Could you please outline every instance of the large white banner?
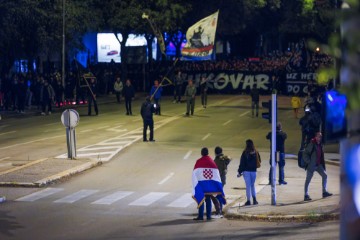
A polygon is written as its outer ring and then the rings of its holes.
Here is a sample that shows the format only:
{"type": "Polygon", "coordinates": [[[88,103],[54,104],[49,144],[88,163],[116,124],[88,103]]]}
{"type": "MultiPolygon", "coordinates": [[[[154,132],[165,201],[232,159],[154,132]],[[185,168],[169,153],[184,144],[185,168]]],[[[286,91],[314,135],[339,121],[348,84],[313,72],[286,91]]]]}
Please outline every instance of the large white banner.
{"type": "Polygon", "coordinates": [[[218,11],[213,14],[199,21],[193,25],[189,28],[186,34],[187,42],[185,46],[182,50],[182,55],[185,59],[198,60],[206,60],[210,59],[214,48],[216,31],[219,11],[218,11]]]}

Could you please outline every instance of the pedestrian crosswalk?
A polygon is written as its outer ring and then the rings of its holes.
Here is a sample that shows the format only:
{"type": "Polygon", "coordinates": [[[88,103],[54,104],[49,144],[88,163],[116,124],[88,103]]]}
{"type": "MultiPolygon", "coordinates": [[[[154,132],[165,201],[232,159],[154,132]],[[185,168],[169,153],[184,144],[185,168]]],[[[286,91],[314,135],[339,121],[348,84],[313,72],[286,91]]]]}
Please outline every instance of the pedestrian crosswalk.
{"type": "MultiPolygon", "coordinates": [[[[131,191],[123,191],[107,192],[105,193],[96,189],[83,189],[75,192],[69,193],[66,191],[62,188],[47,188],[42,190],[17,199],[14,201],[21,202],[50,201],[54,204],[67,204],[82,203],[94,205],[111,205],[123,201],[126,205],[134,207],[137,206],[141,206],[146,207],[160,202],[161,205],[170,208],[180,208],[195,207],[195,202],[192,198],[191,193],[161,192],[155,192],[143,193],[131,191]],[[67,192],[65,195],[64,192],[67,192]]],[[[234,197],[230,196],[229,200],[233,202],[234,197]]]]}

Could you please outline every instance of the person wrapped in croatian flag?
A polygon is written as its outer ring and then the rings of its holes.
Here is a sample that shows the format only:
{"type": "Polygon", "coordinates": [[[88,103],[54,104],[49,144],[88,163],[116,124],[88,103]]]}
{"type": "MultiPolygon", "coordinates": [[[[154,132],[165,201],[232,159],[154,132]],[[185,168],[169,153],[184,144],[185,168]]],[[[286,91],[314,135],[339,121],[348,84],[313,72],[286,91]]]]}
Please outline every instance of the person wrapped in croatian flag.
{"type": "Polygon", "coordinates": [[[226,205],[226,201],[220,176],[219,171],[216,164],[212,158],[208,154],[208,148],[202,148],[201,153],[202,157],[196,161],[193,171],[192,177],[193,191],[192,195],[197,204],[199,211],[199,215],[195,220],[203,220],[204,206],[204,200],[206,203],[206,211],[207,219],[210,220],[211,218],[211,204],[210,195],[215,195],[219,201],[226,205]]]}

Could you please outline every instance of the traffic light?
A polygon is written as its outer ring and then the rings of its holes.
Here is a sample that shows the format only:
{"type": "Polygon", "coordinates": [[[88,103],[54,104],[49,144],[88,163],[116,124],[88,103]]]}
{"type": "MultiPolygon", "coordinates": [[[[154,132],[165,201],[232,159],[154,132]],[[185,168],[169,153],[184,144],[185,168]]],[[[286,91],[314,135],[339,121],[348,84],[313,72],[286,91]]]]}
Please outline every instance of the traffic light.
{"type": "Polygon", "coordinates": [[[269,109],[269,112],[263,112],[262,114],[262,118],[267,119],[268,119],[269,123],[271,123],[272,117],[272,101],[270,100],[266,102],[262,102],[262,107],[265,108],[269,109]]]}

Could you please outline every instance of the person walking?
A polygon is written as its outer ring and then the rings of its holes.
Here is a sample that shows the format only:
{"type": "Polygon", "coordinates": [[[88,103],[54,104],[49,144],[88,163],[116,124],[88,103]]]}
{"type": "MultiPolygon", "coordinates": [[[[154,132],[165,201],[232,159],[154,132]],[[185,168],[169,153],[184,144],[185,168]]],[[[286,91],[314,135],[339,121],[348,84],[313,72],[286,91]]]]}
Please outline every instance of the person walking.
{"type": "Polygon", "coordinates": [[[243,152],[242,153],[240,160],[240,164],[238,170],[238,177],[239,177],[243,175],[246,186],[246,191],[247,201],[245,202],[245,206],[251,205],[251,204],[250,200],[252,196],[254,206],[258,204],[256,197],[255,183],[257,172],[258,163],[262,163],[261,162],[260,154],[256,150],[253,142],[251,139],[247,139],[249,140],[246,140],[246,146],[243,152]]]}
{"type": "Polygon", "coordinates": [[[206,214],[207,220],[212,220],[211,213],[212,206],[211,201],[211,195],[216,195],[219,200],[222,204],[226,204],[225,196],[221,182],[220,177],[219,171],[213,159],[208,155],[209,153],[208,148],[205,147],[201,149],[201,155],[202,157],[197,160],[194,167],[192,176],[193,194],[193,198],[196,202],[198,207],[198,216],[192,220],[198,221],[199,220],[203,220],[204,210],[204,201],[206,205],[206,214]]]}
{"type": "Polygon", "coordinates": [[[121,103],[121,96],[123,89],[123,84],[119,76],[116,79],[116,80],[113,87],[115,92],[116,98],[118,103],[121,103]]]}
{"type": "Polygon", "coordinates": [[[133,99],[135,95],[135,91],[133,85],[131,83],[130,79],[127,79],[123,90],[123,94],[125,99],[126,113],[126,115],[132,115],[132,99],[133,99]]]}
{"type": "Polygon", "coordinates": [[[206,108],[207,106],[207,90],[208,92],[207,79],[204,77],[201,78],[200,86],[201,100],[203,108],[206,108]]]}
{"type": "Polygon", "coordinates": [[[193,84],[193,81],[191,80],[189,80],[185,91],[185,95],[187,103],[186,117],[187,115],[188,117],[191,110],[191,115],[195,114],[194,113],[195,101],[196,92],[196,88],[193,84]]]}
{"type": "Polygon", "coordinates": [[[175,78],[174,83],[175,87],[174,92],[174,99],[173,103],[181,103],[182,88],[183,80],[182,76],[182,72],[179,70],[176,75],[175,78]]]}
{"type": "Polygon", "coordinates": [[[322,179],[322,197],[324,198],[332,196],[334,194],[327,192],[327,176],[324,157],[324,153],[323,146],[321,142],[322,136],[322,132],[317,132],[314,137],[309,143],[306,147],[303,154],[304,161],[306,165],[306,177],[304,189],[304,201],[310,201],[312,200],[309,195],[308,191],[309,189],[309,185],[315,171],[319,173],[322,179]]]}
{"type": "Polygon", "coordinates": [[[155,108],[153,104],[152,104],[149,96],[148,96],[143,104],[142,104],[140,112],[143,120],[143,141],[145,142],[149,141],[147,139],[147,128],[149,128],[150,132],[149,140],[150,142],[154,142],[154,134],[153,130],[154,128],[153,113],[155,112],[155,108]]]}
{"type": "Polygon", "coordinates": [[[95,79],[96,78],[91,78],[88,88],[88,116],[91,116],[92,107],[92,103],[94,103],[94,107],[95,113],[97,116],[99,112],[98,113],[97,98],[96,100],[97,94],[97,85],[95,79]]]}
{"type": "Polygon", "coordinates": [[[52,102],[54,101],[55,93],[53,87],[49,84],[47,80],[44,80],[44,83],[41,88],[40,93],[40,101],[42,106],[42,110],[41,115],[45,115],[46,105],[48,108],[48,114],[50,115],[52,111],[52,102]]]}
{"type": "MultiPolygon", "coordinates": [[[[222,186],[224,187],[226,183],[226,175],[228,170],[227,167],[229,164],[231,160],[231,158],[230,157],[223,154],[223,150],[221,147],[217,146],[215,149],[215,157],[214,161],[216,164],[219,170],[220,178],[221,178],[222,186]]],[[[223,204],[218,200],[219,207],[214,218],[222,218],[223,216],[222,210],[223,208],[223,204]]]]}
{"type": "Polygon", "coordinates": [[[163,89],[160,84],[160,87],[159,85],[159,81],[157,80],[155,80],[150,92],[151,98],[153,98],[156,105],[155,110],[155,115],[161,115],[161,111],[160,102],[162,94],[163,89]]]}
{"type": "MultiPolygon", "coordinates": [[[[283,131],[282,130],[282,125],[279,121],[276,126],[276,151],[279,152],[279,158],[281,158],[277,161],[279,168],[279,180],[278,180],[280,185],[285,185],[288,183],[284,180],[285,176],[284,172],[285,162],[285,141],[287,138],[287,134],[283,131]]],[[[269,184],[273,183],[272,182],[272,172],[271,163],[272,161],[270,156],[270,163],[269,180],[269,184]]],[[[270,150],[271,148],[271,140],[272,132],[269,132],[266,137],[270,142],[270,150]]]]}
{"type": "Polygon", "coordinates": [[[252,117],[254,117],[254,111],[256,107],[256,117],[258,117],[259,107],[259,95],[260,97],[259,91],[256,86],[256,84],[254,84],[252,89],[251,90],[250,94],[252,102],[252,117]]]}
{"type": "Polygon", "coordinates": [[[295,95],[291,98],[291,103],[294,113],[294,118],[297,119],[298,117],[299,108],[301,107],[301,100],[300,98],[297,94],[295,95]]]}

